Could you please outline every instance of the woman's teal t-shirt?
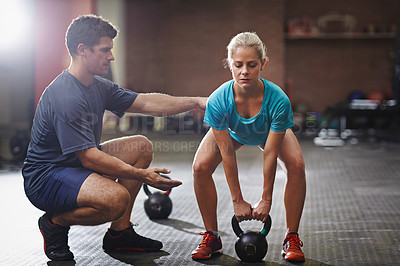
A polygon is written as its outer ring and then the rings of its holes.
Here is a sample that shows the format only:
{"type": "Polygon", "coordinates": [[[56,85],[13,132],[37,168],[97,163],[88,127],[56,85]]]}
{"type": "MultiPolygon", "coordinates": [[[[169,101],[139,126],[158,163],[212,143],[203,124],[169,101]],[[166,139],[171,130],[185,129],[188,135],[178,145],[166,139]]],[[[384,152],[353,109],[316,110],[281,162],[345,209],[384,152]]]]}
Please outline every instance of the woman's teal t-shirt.
{"type": "Polygon", "coordinates": [[[264,96],[262,106],[260,112],[255,116],[247,119],[242,117],[237,113],[233,89],[234,79],[223,84],[211,94],[208,100],[204,118],[204,122],[213,128],[219,130],[223,130],[228,129],[232,138],[242,144],[255,146],[264,144],[267,139],[269,131],[272,130],[277,132],[286,130],[294,125],[293,118],[293,114],[290,102],[286,94],[281,89],[281,88],[272,82],[261,78],[264,85],[264,96]]]}

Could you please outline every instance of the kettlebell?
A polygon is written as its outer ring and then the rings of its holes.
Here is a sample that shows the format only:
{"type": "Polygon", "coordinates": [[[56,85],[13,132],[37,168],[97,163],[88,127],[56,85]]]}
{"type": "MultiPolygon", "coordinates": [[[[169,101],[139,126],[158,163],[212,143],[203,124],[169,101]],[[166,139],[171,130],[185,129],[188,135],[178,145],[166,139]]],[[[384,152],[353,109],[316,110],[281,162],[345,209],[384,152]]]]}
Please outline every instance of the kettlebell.
{"type": "Polygon", "coordinates": [[[232,220],[232,226],[233,230],[238,237],[235,243],[235,250],[237,254],[241,261],[246,262],[258,262],[262,260],[265,256],[268,250],[268,244],[265,236],[269,233],[272,223],[270,215],[268,215],[267,219],[261,231],[260,232],[254,231],[248,231],[244,232],[240,227],[235,215],[233,215],[232,220]]]}
{"type": "MultiPolygon", "coordinates": [[[[145,193],[148,197],[145,201],[144,204],[144,208],[146,213],[150,219],[167,219],[170,214],[172,210],[172,202],[169,196],[169,193],[170,195],[172,189],[169,190],[165,192],[158,192],[152,193],[149,189],[147,184],[143,184],[143,188],[145,193]]],[[[162,175],[165,178],[171,179],[168,176],[162,175]]]]}

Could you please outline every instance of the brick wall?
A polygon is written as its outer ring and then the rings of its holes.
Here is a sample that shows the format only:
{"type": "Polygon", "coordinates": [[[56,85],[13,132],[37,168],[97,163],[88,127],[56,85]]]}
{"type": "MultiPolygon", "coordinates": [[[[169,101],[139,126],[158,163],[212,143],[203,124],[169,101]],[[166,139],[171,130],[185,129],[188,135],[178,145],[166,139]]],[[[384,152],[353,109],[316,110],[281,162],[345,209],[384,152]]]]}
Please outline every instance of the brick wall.
{"type": "Polygon", "coordinates": [[[223,68],[222,61],[226,56],[226,45],[235,34],[242,31],[256,31],[267,46],[271,61],[262,76],[273,81],[286,90],[286,78],[293,79],[293,103],[306,103],[310,111],[322,111],[328,106],[344,100],[352,90],[361,90],[368,93],[374,90],[386,90],[391,85],[394,44],[394,39],[324,40],[285,40],[286,19],[298,16],[308,16],[316,18],[331,11],[354,15],[358,22],[357,31],[361,31],[370,23],[377,25],[392,25],[400,16],[400,0],[354,0],[350,1],[340,0],[333,1],[325,0],[265,0],[261,1],[249,0],[238,1],[234,0],[181,0],[137,0],[125,2],[127,33],[127,80],[128,88],[138,91],[147,92],[159,91],[175,95],[206,96],[222,83],[231,78],[230,72],[223,68]]]}
{"type": "Polygon", "coordinates": [[[127,81],[128,87],[134,90],[147,92],[160,91],[175,95],[207,96],[221,84],[232,77],[230,72],[224,68],[222,62],[226,55],[226,47],[232,37],[241,31],[256,31],[260,37],[267,45],[271,62],[267,71],[263,71],[263,76],[272,80],[281,85],[284,79],[284,38],[283,29],[284,1],[278,0],[256,1],[215,0],[189,1],[180,1],[168,0],[164,1],[150,0],[126,1],[128,37],[127,35],[127,81]]]}

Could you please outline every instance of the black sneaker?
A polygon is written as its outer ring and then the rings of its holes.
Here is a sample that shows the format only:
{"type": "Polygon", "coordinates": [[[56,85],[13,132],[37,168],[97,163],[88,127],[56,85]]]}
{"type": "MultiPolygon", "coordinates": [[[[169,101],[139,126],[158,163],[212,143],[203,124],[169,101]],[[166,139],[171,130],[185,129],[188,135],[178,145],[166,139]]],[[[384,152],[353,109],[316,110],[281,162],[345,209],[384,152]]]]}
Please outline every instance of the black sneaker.
{"type": "Polygon", "coordinates": [[[120,232],[120,234],[116,236],[110,233],[110,228],[106,233],[103,239],[103,248],[105,252],[126,251],[138,251],[143,252],[156,251],[160,250],[163,246],[160,241],[150,239],[139,235],[134,231],[132,223],[127,229],[120,232]]]}
{"type": "Polygon", "coordinates": [[[73,254],[70,250],[68,244],[68,234],[70,227],[66,227],[54,224],[49,221],[48,214],[46,213],[41,217],[39,218],[38,222],[39,228],[42,234],[44,241],[44,250],[47,257],[52,260],[57,261],[70,261],[74,258],[73,254]]]}

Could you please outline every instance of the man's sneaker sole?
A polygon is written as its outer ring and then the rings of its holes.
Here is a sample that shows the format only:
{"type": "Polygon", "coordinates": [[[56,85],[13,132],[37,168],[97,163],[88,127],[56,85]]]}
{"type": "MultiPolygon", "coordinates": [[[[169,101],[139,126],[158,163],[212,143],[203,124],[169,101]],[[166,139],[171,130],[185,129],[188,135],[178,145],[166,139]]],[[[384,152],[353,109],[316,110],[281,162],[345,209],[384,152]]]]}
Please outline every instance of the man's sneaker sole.
{"type": "Polygon", "coordinates": [[[123,247],[112,249],[113,250],[107,249],[103,249],[104,251],[108,253],[115,252],[134,251],[132,252],[153,252],[161,250],[162,246],[161,244],[161,247],[157,248],[147,249],[141,248],[127,247],[123,247]]]}

